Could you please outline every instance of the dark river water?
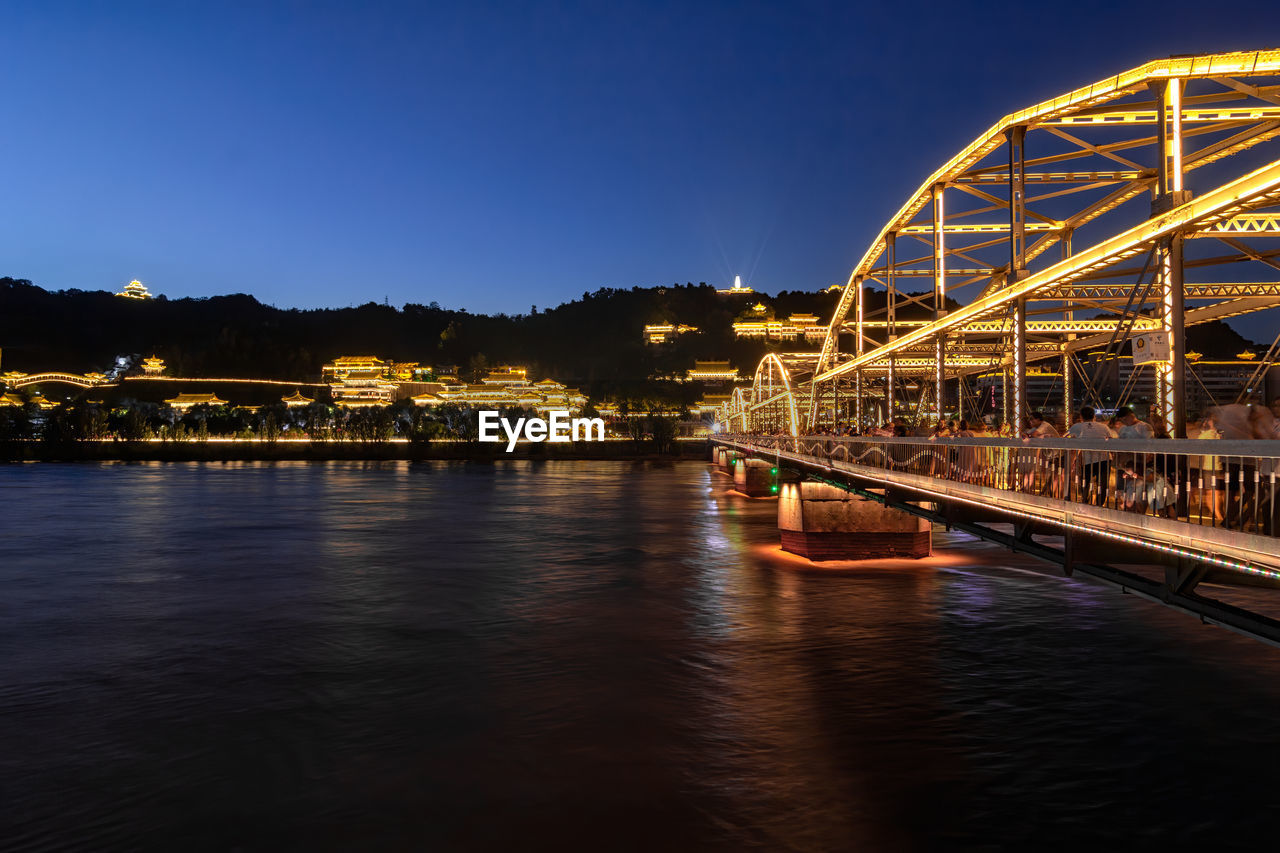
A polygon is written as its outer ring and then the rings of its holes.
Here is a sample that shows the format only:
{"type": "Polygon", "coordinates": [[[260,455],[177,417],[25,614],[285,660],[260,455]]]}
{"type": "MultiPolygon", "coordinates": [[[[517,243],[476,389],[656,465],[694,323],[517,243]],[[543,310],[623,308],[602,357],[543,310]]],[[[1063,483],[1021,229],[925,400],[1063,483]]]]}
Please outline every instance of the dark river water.
{"type": "Polygon", "coordinates": [[[806,571],[776,552],[775,503],[726,495],[727,480],[701,463],[499,463],[28,465],[0,469],[0,849],[788,850],[1087,849],[1271,847],[1280,824],[1280,651],[960,535],[935,532],[936,556],[920,565],[889,564],[843,573],[806,571]]]}

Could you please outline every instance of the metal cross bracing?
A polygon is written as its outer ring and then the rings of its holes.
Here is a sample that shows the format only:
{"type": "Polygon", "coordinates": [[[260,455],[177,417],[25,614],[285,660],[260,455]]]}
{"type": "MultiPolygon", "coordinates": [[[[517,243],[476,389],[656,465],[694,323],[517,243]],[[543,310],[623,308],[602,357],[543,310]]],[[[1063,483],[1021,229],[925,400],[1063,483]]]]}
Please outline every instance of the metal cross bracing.
{"type": "MultiPolygon", "coordinates": [[[[796,432],[820,429],[848,415],[865,427],[864,394],[886,413],[913,410],[937,419],[965,398],[969,382],[980,374],[1001,373],[1004,423],[1017,424],[1028,411],[1028,365],[1047,361],[1063,378],[1061,408],[1090,398],[1093,376],[1076,368],[1074,360],[1090,352],[1122,350],[1133,335],[1163,331],[1171,343],[1169,358],[1142,369],[1154,374],[1156,397],[1149,417],[1172,436],[1186,436],[1185,328],[1280,305],[1280,50],[1179,57],[1158,60],[1005,116],[924,180],[874,238],[849,276],[819,352],[771,365],[789,371],[785,392],[797,406],[796,432]],[[884,305],[871,309],[868,295],[883,289],[884,305]],[[932,285],[924,292],[904,292],[923,280],[932,285]]],[[[754,395],[729,404],[741,424],[765,404],[754,395]]]]}

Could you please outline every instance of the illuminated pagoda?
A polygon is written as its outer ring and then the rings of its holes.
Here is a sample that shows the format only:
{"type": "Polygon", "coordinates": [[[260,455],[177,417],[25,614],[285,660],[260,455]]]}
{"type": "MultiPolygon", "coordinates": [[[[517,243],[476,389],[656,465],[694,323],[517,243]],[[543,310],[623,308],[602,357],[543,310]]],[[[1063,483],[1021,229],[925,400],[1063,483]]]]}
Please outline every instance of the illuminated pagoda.
{"type": "Polygon", "coordinates": [[[134,299],[151,299],[152,295],[144,285],[138,280],[131,280],[124,288],[122,292],[115,294],[118,296],[134,299]]]}
{"type": "Polygon", "coordinates": [[[717,293],[723,295],[748,295],[756,292],[751,288],[742,284],[740,275],[735,275],[734,283],[730,289],[717,289],[717,293]]]}
{"type": "Polygon", "coordinates": [[[282,397],[281,401],[289,408],[301,407],[310,405],[314,400],[301,394],[299,389],[295,389],[294,393],[286,397],[282,397]]]}
{"type": "Polygon", "coordinates": [[[153,356],[143,359],[142,367],[144,375],[149,376],[157,376],[162,374],[166,368],[165,362],[161,359],[153,355],[153,356]]]}
{"type": "Polygon", "coordinates": [[[12,393],[5,393],[0,396],[0,406],[7,407],[21,407],[25,405],[25,400],[16,394],[12,393]]]}
{"type": "Polygon", "coordinates": [[[220,399],[213,393],[180,393],[174,398],[164,401],[166,405],[183,412],[195,406],[200,405],[220,406],[227,405],[228,401],[220,399]]]}

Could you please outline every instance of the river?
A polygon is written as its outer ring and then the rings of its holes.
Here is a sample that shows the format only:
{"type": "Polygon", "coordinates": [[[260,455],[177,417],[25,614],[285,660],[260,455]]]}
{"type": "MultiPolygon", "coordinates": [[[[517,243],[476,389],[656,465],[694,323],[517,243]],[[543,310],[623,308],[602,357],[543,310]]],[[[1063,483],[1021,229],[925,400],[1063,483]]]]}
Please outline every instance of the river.
{"type": "Polygon", "coordinates": [[[520,462],[490,464],[412,463],[32,464],[0,467],[0,849],[282,849],[902,850],[1168,846],[1239,847],[1280,824],[1273,779],[1280,764],[1280,651],[967,537],[936,530],[934,558],[843,572],[811,571],[776,551],[775,504],[726,494],[727,480],[702,463],[520,462]]]}

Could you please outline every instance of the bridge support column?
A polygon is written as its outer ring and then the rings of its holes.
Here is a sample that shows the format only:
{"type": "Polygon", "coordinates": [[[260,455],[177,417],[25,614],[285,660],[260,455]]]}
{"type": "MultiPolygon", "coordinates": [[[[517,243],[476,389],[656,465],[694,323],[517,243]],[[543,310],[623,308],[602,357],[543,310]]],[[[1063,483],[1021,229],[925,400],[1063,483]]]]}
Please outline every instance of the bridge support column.
{"type": "Polygon", "coordinates": [[[815,561],[891,558],[919,558],[931,555],[931,525],[927,520],[823,483],[782,483],[779,494],[778,519],[782,549],[815,561]]]}
{"type": "Polygon", "coordinates": [[[715,464],[719,470],[732,476],[735,460],[741,457],[741,452],[725,447],[717,447],[715,451],[715,464]]]}
{"type": "Polygon", "coordinates": [[[757,459],[739,458],[734,466],[733,474],[735,490],[750,497],[769,497],[777,495],[777,468],[769,461],[757,459]]]}

